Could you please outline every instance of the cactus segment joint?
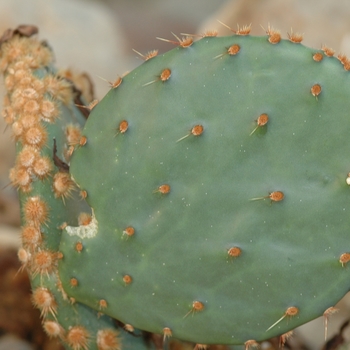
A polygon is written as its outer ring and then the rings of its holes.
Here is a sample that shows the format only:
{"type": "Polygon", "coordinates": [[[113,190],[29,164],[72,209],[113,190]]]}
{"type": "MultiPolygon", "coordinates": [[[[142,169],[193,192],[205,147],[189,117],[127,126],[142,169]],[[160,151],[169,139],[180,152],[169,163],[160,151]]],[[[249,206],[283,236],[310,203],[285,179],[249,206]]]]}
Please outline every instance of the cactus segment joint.
{"type": "Polygon", "coordinates": [[[67,226],[65,227],[65,231],[68,235],[73,236],[77,236],[82,239],[87,238],[92,238],[96,236],[98,232],[98,223],[94,215],[91,216],[91,221],[86,225],[81,225],[76,227],[72,226],[67,226]]]}

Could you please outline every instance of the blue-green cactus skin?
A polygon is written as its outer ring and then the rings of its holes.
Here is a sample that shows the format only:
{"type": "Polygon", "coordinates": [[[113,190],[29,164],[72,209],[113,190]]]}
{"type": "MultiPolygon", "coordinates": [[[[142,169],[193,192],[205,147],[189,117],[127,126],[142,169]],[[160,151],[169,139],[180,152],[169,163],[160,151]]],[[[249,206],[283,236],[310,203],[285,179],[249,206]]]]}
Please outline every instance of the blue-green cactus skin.
{"type": "Polygon", "coordinates": [[[138,328],[161,334],[166,326],[170,328],[174,337],[203,344],[242,344],[252,339],[259,341],[284,333],[321,315],[349,290],[349,270],[343,255],[350,251],[348,230],[350,223],[350,190],[346,182],[350,167],[350,148],[349,127],[350,93],[349,74],[338,59],[327,57],[323,52],[286,40],[273,45],[264,37],[234,35],[220,38],[203,38],[187,48],[179,47],[149,60],[123,78],[123,82],[94,107],[83,132],[86,142],[74,151],[70,172],[81,190],[85,190],[96,221],[89,229],[89,237],[85,237],[74,228],[68,228],[62,235],[60,250],[64,256],[59,265],[60,276],[66,292],[80,302],[97,309],[101,299],[108,304],[103,312],[138,328]],[[268,122],[261,126],[257,120],[262,113],[268,115],[268,122]],[[79,254],[73,250],[78,241],[85,247],[79,254]],[[74,289],[69,282],[74,276],[80,285],[74,289]],[[322,61],[315,61],[314,53],[322,54],[322,61]],[[237,50],[234,55],[228,51],[234,44],[237,50]]]}

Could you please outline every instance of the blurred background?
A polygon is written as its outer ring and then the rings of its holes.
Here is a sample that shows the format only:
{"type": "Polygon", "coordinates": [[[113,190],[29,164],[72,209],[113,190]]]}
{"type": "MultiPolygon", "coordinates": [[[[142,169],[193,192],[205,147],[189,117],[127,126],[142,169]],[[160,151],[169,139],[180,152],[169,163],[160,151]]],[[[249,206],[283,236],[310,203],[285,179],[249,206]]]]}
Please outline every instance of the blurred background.
{"type": "MultiPolygon", "coordinates": [[[[304,34],[304,44],[318,48],[325,44],[339,53],[350,55],[350,1],[344,0],[130,0],[0,0],[0,34],[9,28],[14,28],[20,24],[33,24],[39,27],[39,38],[47,40],[54,50],[57,64],[61,68],[70,68],[79,72],[88,72],[94,82],[96,97],[101,98],[110,89],[106,80],[114,80],[120,75],[142,63],[142,59],[132,49],[144,54],[153,49],[163,52],[172,48],[172,44],[156,39],[156,37],[174,40],[173,33],[181,37],[181,33],[200,34],[208,30],[218,30],[220,35],[229,35],[231,31],[217,21],[219,20],[235,30],[239,26],[252,24],[252,35],[264,35],[268,25],[280,30],[284,38],[291,32],[304,34]]],[[[14,146],[10,131],[6,129],[4,121],[0,117],[0,300],[0,350],[15,349],[59,349],[58,345],[46,340],[41,331],[38,313],[32,309],[28,292],[29,286],[25,275],[17,275],[18,265],[15,252],[20,244],[19,234],[20,214],[16,193],[9,185],[8,172],[14,163],[14,146]]],[[[300,349],[321,349],[324,343],[324,328],[323,319],[319,319],[297,330],[294,341],[300,349]]],[[[331,319],[329,326],[329,337],[337,333],[341,324],[350,316],[350,298],[344,298],[339,305],[341,311],[331,319]]],[[[4,95],[3,82],[0,81],[0,96],[4,95]]],[[[350,331],[343,334],[350,340],[350,331]]]]}

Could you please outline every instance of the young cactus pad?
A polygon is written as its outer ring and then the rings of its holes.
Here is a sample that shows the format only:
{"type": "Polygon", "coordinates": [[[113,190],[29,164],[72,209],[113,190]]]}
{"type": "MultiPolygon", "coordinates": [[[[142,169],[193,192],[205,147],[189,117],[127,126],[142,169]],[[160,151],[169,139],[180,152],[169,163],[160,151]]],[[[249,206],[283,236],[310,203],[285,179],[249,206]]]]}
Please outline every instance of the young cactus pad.
{"type": "Polygon", "coordinates": [[[174,337],[203,344],[241,344],[253,339],[259,341],[281,334],[321,315],[349,290],[350,269],[346,266],[349,256],[350,190],[346,180],[350,169],[350,140],[349,136],[350,84],[346,58],[327,57],[329,49],[319,50],[304,47],[294,35],[288,40],[271,40],[272,36],[254,37],[239,33],[228,37],[205,37],[189,46],[181,45],[166,53],[150,59],[124,77],[118,87],[112,89],[93,109],[84,129],[81,145],[74,152],[71,163],[71,173],[78,186],[87,193],[87,201],[93,210],[94,220],[88,229],[68,227],[63,234],[60,247],[63,257],[59,264],[60,277],[66,292],[77,300],[98,309],[101,300],[105,301],[103,312],[138,328],[157,333],[169,328],[174,337]],[[73,248],[79,241],[84,248],[79,253],[73,248]],[[70,284],[73,277],[79,282],[77,286],[70,284]]]}

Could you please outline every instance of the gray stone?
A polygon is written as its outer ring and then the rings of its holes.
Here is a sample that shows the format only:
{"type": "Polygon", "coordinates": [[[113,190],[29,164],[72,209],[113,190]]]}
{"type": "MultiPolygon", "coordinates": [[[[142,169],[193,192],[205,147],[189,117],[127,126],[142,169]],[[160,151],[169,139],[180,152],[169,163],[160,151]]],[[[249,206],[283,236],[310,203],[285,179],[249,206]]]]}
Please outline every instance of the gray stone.
{"type": "Polygon", "coordinates": [[[34,350],[34,346],[33,348],[29,343],[15,337],[11,335],[6,335],[1,337],[0,338],[0,350],[34,350]]]}

